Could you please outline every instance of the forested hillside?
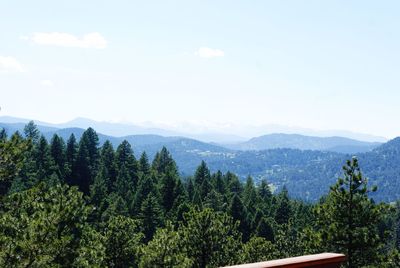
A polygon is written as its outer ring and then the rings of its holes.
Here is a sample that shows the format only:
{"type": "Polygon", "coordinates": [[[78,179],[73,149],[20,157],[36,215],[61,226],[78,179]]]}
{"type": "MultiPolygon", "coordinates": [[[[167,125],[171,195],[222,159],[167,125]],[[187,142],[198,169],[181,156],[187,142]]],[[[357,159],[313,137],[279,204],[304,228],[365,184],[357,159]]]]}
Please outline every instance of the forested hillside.
{"type": "MultiPolygon", "coordinates": [[[[155,135],[133,135],[121,137],[114,137],[98,133],[100,147],[108,140],[115,148],[125,140],[132,146],[136,159],[145,151],[148,156],[152,160],[163,147],[167,148],[175,160],[180,174],[184,177],[192,175],[201,161],[206,161],[211,171],[215,173],[219,170],[223,172],[231,171],[239,177],[240,181],[244,182],[249,174],[257,184],[262,180],[268,180],[274,190],[280,191],[285,184],[293,197],[308,201],[315,202],[330,190],[325,186],[334,183],[341,173],[341,166],[354,155],[334,152],[313,150],[305,150],[285,148],[254,151],[240,151],[224,148],[220,146],[182,137],[166,137],[155,135]]],[[[397,138],[368,152],[355,154],[362,160],[360,164],[371,183],[378,186],[380,191],[372,195],[376,201],[394,202],[400,198],[400,164],[400,145],[397,138]]],[[[78,141],[85,130],[80,128],[56,129],[43,126],[38,126],[45,138],[50,141],[55,133],[66,141],[73,134],[78,141]]],[[[17,130],[23,131],[23,124],[0,124],[0,126],[12,133],[17,130]]]]}
{"type": "MultiPolygon", "coordinates": [[[[376,191],[361,173],[357,159],[347,160],[340,179],[322,187],[330,193],[314,204],[291,198],[291,192],[284,188],[273,194],[267,180],[262,179],[256,183],[251,176],[243,182],[232,172],[211,171],[205,161],[200,161],[194,173],[188,177],[181,175],[171,154],[164,146],[151,161],[144,151],[137,159],[129,142],[123,141],[115,148],[108,140],[100,146],[98,134],[90,128],[83,132],[79,141],[73,134],[66,141],[56,134],[49,141],[41,135],[32,121],[25,128],[23,133],[7,134],[2,130],[0,137],[0,267],[215,267],[232,264],[253,262],[326,251],[344,252],[348,257],[347,267],[395,267],[400,262],[399,247],[400,243],[399,204],[391,205],[376,202],[370,199],[370,194],[376,191]],[[351,209],[346,208],[350,203],[351,209]]],[[[397,155],[397,139],[382,149],[387,159],[397,155]]],[[[288,152],[284,150],[277,150],[273,153],[281,157],[281,163],[285,164],[288,152]]],[[[289,161],[299,164],[306,159],[300,159],[301,154],[289,161]]],[[[319,155],[311,155],[308,160],[312,162],[319,155]]]]}
{"type": "Polygon", "coordinates": [[[282,148],[288,148],[304,150],[310,150],[329,151],[343,153],[357,153],[370,151],[382,144],[378,142],[367,142],[341,137],[321,137],[307,136],[296,134],[290,134],[276,133],[253,138],[245,142],[227,145],[228,148],[239,150],[262,150],[282,148]]]}

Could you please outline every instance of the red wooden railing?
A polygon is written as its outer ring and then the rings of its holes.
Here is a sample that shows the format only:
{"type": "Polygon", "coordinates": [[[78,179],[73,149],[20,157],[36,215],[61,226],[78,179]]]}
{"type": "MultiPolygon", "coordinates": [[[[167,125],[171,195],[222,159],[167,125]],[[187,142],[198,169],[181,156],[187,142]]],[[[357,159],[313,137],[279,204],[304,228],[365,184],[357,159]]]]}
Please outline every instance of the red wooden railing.
{"type": "Polygon", "coordinates": [[[237,265],[233,266],[229,266],[229,268],[289,268],[300,268],[304,267],[313,268],[339,268],[340,266],[346,259],[345,255],[341,254],[331,253],[320,253],[322,254],[308,255],[283,259],[269,261],[247,264],[237,265]]]}

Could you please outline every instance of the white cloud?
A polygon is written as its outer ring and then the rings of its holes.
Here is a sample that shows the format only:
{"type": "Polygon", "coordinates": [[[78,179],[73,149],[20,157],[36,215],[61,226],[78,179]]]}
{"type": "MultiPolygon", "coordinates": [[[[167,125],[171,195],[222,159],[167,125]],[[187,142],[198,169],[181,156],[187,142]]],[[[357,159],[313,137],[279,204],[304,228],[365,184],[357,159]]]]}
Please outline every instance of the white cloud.
{"type": "Polygon", "coordinates": [[[8,56],[0,56],[0,73],[7,73],[20,72],[24,72],[24,69],[21,63],[18,62],[15,58],[8,56]]]}
{"type": "MultiPolygon", "coordinates": [[[[56,46],[69,47],[90,48],[103,49],[107,47],[107,40],[99,33],[95,32],[86,34],[81,37],[76,36],[68,33],[52,32],[51,33],[35,32],[28,39],[37,44],[42,45],[49,45],[56,46]]],[[[25,36],[20,39],[26,40],[25,36]]]]}
{"type": "Polygon", "coordinates": [[[53,81],[49,80],[42,80],[40,84],[43,86],[48,87],[53,87],[54,85],[53,81]]]}
{"type": "Polygon", "coordinates": [[[219,57],[223,57],[225,53],[222,50],[218,49],[214,49],[206,47],[201,47],[195,52],[195,56],[196,55],[203,58],[210,58],[219,57]]]}

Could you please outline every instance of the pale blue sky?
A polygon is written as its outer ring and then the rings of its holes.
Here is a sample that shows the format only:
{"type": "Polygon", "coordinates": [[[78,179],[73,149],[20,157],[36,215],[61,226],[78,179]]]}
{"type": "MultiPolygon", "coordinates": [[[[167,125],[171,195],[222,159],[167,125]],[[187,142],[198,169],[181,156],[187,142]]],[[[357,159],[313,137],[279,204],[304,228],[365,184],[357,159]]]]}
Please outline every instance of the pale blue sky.
{"type": "Polygon", "coordinates": [[[52,122],[61,122],[80,116],[99,120],[128,121],[178,122],[254,124],[268,124],[273,123],[319,129],[342,129],[392,137],[400,135],[400,49],[400,1],[284,1],[217,1],[71,1],[10,1],[0,0],[0,103],[2,110],[0,114],[32,118],[52,122]]]}

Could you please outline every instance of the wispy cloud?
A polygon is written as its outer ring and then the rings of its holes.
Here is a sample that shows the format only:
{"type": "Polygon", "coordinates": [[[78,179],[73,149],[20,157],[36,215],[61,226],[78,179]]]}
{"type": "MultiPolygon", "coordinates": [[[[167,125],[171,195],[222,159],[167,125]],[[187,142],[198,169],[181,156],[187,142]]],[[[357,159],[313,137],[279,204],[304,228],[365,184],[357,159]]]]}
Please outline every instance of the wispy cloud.
{"type": "Polygon", "coordinates": [[[43,80],[39,83],[43,86],[48,87],[53,87],[54,85],[53,81],[49,80],[43,80]]]}
{"type": "Polygon", "coordinates": [[[195,52],[195,56],[196,55],[203,58],[209,58],[222,57],[225,55],[224,51],[220,50],[221,49],[216,49],[205,47],[201,47],[195,52]]]}
{"type": "Polygon", "coordinates": [[[0,56],[0,73],[7,73],[24,72],[24,69],[21,63],[18,62],[15,58],[8,56],[0,56]]]}
{"type": "Polygon", "coordinates": [[[55,32],[46,33],[42,32],[36,32],[29,36],[24,36],[20,39],[26,40],[30,40],[34,43],[40,45],[58,46],[65,47],[93,48],[98,49],[103,49],[107,47],[107,40],[99,33],[95,32],[86,34],[81,37],[76,36],[72,34],[67,33],[55,32]]]}

